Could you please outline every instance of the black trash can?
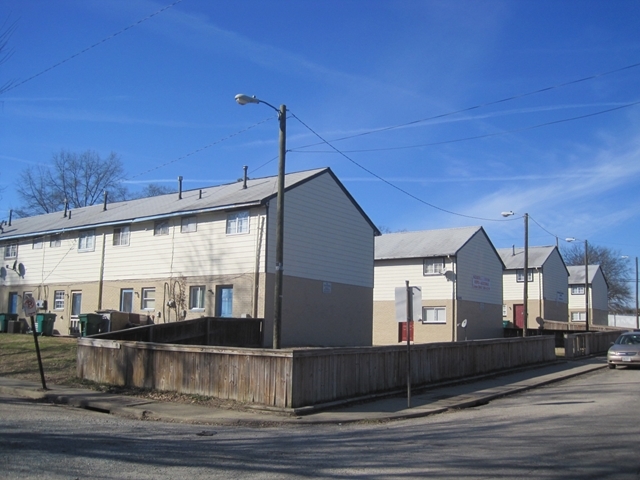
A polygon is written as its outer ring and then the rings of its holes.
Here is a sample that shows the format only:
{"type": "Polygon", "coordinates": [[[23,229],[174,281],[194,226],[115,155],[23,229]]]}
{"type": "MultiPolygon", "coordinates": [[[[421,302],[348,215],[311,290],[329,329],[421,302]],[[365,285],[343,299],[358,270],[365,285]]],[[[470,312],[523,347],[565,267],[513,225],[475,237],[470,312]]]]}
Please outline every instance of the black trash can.
{"type": "Polygon", "coordinates": [[[102,315],[98,314],[81,314],[79,316],[81,336],[89,336],[101,333],[105,333],[108,329],[108,321],[102,315]]]}

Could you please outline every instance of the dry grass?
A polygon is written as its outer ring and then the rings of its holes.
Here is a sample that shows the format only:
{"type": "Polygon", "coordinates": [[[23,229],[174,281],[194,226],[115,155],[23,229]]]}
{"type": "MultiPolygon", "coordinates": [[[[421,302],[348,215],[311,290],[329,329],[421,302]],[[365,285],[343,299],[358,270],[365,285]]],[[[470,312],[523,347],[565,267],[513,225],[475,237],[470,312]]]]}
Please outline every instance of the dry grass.
{"type": "MultiPolygon", "coordinates": [[[[0,376],[41,382],[34,339],[32,334],[12,334],[0,333],[0,376]]],[[[76,362],[77,342],[75,338],[61,337],[46,337],[40,336],[38,339],[46,382],[59,385],[78,386],[83,383],[76,377],[76,362]]]]}

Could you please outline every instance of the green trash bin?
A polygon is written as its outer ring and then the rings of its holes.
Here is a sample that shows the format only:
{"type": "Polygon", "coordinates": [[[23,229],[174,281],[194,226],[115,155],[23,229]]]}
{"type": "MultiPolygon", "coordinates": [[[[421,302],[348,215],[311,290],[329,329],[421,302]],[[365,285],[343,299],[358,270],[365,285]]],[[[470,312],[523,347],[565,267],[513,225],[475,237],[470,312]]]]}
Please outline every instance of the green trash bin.
{"type": "Polygon", "coordinates": [[[1,313],[0,314],[0,333],[6,333],[7,331],[8,325],[8,321],[7,314],[1,313]]]}
{"type": "Polygon", "coordinates": [[[87,336],[94,335],[99,333],[103,333],[106,331],[105,324],[107,323],[105,319],[99,314],[80,314],[79,317],[81,336],[87,336]]]}
{"type": "Polygon", "coordinates": [[[43,336],[53,336],[53,328],[56,316],[56,314],[48,313],[40,313],[36,315],[36,333],[37,333],[43,336]]]}

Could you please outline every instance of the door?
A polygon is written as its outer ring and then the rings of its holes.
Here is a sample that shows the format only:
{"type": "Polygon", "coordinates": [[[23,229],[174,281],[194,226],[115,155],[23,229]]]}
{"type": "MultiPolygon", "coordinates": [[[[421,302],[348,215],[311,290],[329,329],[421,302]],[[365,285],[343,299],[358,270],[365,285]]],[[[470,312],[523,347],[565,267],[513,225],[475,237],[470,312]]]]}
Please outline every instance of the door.
{"type": "Polygon", "coordinates": [[[133,298],[134,294],[133,289],[122,289],[121,291],[120,312],[126,312],[131,313],[133,310],[133,298]]]}
{"type": "Polygon", "coordinates": [[[216,316],[221,317],[232,317],[233,313],[233,286],[217,286],[216,305],[216,316]]]}
{"type": "Polygon", "coordinates": [[[517,328],[523,328],[524,326],[524,305],[522,304],[515,304],[514,307],[514,323],[517,328]]]}
{"type": "Polygon", "coordinates": [[[7,313],[13,314],[17,314],[18,312],[18,293],[16,292],[9,292],[9,300],[8,304],[9,310],[7,313]]]}
{"type": "Polygon", "coordinates": [[[80,333],[79,322],[79,317],[81,313],[82,306],[82,292],[71,292],[71,309],[69,331],[69,335],[75,335],[80,333]]]}

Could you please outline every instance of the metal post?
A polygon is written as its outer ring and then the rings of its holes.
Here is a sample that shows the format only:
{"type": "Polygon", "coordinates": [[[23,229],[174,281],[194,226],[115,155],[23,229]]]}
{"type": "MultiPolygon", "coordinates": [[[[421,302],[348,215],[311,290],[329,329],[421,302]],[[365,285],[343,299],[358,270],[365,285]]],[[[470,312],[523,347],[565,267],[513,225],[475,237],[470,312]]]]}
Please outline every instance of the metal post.
{"type": "Polygon", "coordinates": [[[279,349],[281,345],[282,296],[283,284],[283,252],[284,230],[284,190],[285,168],[286,138],[286,105],[281,105],[278,115],[279,117],[279,161],[277,191],[276,237],[276,263],[274,297],[274,315],[273,338],[273,349],[279,349]]]}
{"type": "Polygon", "coordinates": [[[585,240],[585,250],[584,254],[585,272],[585,279],[584,283],[585,295],[585,306],[586,310],[585,315],[585,331],[589,332],[589,317],[590,319],[589,310],[589,294],[588,261],[588,242],[589,241],[585,240]]]}
{"type": "Polygon", "coordinates": [[[411,327],[413,312],[412,291],[409,285],[409,281],[406,281],[407,302],[407,310],[406,314],[407,322],[407,408],[411,408],[411,348],[410,350],[411,327]]]}
{"type": "Polygon", "coordinates": [[[638,257],[635,257],[635,293],[636,309],[635,307],[636,313],[636,329],[640,329],[639,313],[638,300],[638,257]]]}
{"type": "Polygon", "coordinates": [[[35,346],[41,379],[42,387],[43,390],[47,390],[43,368],[39,346],[36,329],[34,321],[34,317],[32,314],[30,317],[31,327],[34,339],[35,346]]]}
{"type": "Polygon", "coordinates": [[[529,217],[527,212],[524,215],[524,277],[523,300],[523,314],[524,318],[523,325],[523,337],[527,337],[528,315],[528,264],[529,266],[528,257],[528,219],[529,217]]]}

